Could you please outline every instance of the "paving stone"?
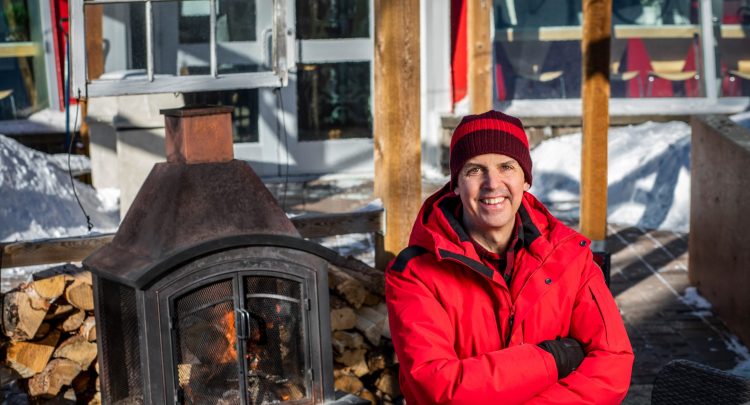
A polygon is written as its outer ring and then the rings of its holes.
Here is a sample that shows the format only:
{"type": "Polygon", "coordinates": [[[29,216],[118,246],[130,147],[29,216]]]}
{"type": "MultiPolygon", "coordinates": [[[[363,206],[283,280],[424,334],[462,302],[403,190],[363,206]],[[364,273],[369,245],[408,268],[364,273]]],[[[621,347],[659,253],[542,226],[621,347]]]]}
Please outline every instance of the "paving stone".
{"type": "Polygon", "coordinates": [[[686,304],[680,299],[689,284],[687,268],[688,262],[687,235],[664,231],[644,231],[632,227],[622,228],[610,224],[610,235],[608,239],[618,249],[612,260],[618,267],[613,273],[611,289],[621,310],[635,355],[635,361],[630,389],[623,404],[650,404],[651,384],[661,368],[673,359],[687,359],[724,370],[733,368],[737,363],[736,354],[728,349],[724,339],[730,333],[721,320],[709,311],[701,311],[686,304]],[[624,239],[630,245],[625,245],[620,238],[624,239]],[[652,269],[659,275],[654,275],[652,269]]]}

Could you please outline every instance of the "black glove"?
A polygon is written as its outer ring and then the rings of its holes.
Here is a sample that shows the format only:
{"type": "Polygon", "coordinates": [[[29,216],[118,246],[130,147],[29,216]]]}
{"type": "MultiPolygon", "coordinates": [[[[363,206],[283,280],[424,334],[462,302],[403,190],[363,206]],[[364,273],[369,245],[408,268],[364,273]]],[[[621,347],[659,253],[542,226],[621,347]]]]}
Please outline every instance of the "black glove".
{"type": "Polygon", "coordinates": [[[577,368],[584,359],[585,354],[580,343],[576,340],[572,338],[559,338],[555,340],[548,340],[541,342],[538,346],[553,355],[558,371],[558,379],[564,378],[577,368]]]}

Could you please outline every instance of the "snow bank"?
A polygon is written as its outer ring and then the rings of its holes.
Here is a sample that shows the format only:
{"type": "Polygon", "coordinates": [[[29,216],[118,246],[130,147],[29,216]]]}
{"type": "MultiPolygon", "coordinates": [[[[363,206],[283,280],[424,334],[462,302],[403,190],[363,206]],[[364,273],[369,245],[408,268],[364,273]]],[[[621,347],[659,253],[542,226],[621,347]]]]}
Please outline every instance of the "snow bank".
{"type": "Polygon", "coordinates": [[[730,119],[731,119],[738,124],[748,129],[750,129],[750,111],[746,112],[745,112],[731,116],[730,119]]]}
{"type": "MultiPolygon", "coordinates": [[[[608,166],[608,222],[652,229],[663,229],[685,232],[689,230],[690,173],[689,169],[690,149],[690,126],[684,122],[648,123],[611,129],[609,133],[608,166]]],[[[581,162],[581,133],[546,140],[531,152],[533,164],[533,185],[530,191],[548,205],[553,212],[562,218],[575,219],[578,215],[581,162]]]]}
{"type": "MultiPolygon", "coordinates": [[[[87,233],[86,221],[76,201],[68,172],[61,165],[66,166],[68,157],[53,156],[28,148],[10,138],[0,135],[0,241],[26,240],[79,235],[87,233]]],[[[92,187],[75,180],[77,193],[94,226],[93,232],[109,232],[115,229],[118,223],[118,210],[112,201],[111,191],[106,207],[92,187]]],[[[71,163],[78,168],[85,166],[79,156],[71,163]]]]}

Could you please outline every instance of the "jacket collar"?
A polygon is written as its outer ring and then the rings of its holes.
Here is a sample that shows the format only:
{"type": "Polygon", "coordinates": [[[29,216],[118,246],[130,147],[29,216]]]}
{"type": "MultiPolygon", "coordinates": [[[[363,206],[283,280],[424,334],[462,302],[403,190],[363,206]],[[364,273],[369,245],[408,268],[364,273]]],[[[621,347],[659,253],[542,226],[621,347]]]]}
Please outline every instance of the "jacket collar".
{"type": "MultiPolygon", "coordinates": [[[[455,214],[461,203],[459,197],[455,195],[447,183],[443,188],[428,198],[423,205],[411,234],[410,245],[417,245],[432,251],[439,260],[449,260],[461,263],[488,278],[494,279],[495,272],[489,267],[483,264],[470,237],[455,214]]],[[[519,233],[522,237],[524,250],[540,260],[548,254],[550,245],[544,236],[549,228],[548,221],[551,217],[547,211],[530,193],[526,192],[518,212],[521,222],[519,233]]]]}

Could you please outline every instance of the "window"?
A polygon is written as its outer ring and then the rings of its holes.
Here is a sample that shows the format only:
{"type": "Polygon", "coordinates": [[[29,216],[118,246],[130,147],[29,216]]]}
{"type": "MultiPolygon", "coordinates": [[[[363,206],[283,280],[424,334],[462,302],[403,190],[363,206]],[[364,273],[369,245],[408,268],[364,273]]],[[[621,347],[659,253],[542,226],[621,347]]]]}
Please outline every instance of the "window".
{"type": "Polygon", "coordinates": [[[115,95],[176,92],[194,92],[286,86],[290,43],[294,38],[286,28],[286,0],[125,0],[73,0],[71,8],[74,95],[91,97],[115,95]]]}
{"type": "Polygon", "coordinates": [[[0,120],[7,119],[25,118],[34,112],[46,107],[48,103],[45,73],[46,66],[42,46],[42,31],[39,5],[36,1],[18,0],[6,0],[0,8],[0,120]]]}

